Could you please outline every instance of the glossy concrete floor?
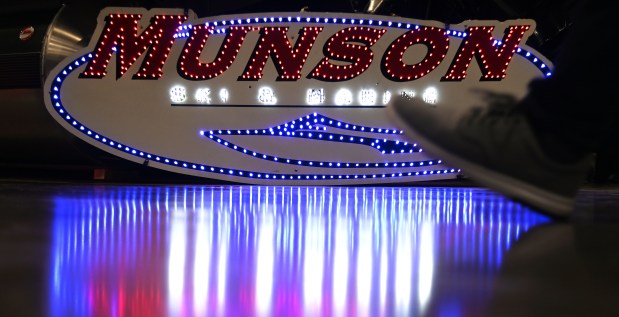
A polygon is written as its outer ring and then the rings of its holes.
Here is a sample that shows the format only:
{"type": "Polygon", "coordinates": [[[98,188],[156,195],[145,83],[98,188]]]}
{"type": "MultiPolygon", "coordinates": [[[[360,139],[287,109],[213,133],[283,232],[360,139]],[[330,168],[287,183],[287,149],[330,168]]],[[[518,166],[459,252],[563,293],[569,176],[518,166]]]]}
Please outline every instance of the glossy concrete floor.
{"type": "Polygon", "coordinates": [[[619,188],[591,188],[580,191],[576,215],[567,221],[557,222],[481,187],[294,187],[89,184],[4,181],[0,183],[0,316],[479,316],[619,316],[619,188]]]}

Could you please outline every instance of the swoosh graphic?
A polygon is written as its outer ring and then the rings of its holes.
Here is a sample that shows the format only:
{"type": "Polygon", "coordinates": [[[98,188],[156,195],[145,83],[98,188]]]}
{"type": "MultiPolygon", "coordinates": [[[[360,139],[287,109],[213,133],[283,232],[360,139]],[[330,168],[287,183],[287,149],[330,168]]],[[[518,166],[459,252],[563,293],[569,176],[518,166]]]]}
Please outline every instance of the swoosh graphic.
{"type": "Polygon", "coordinates": [[[328,161],[306,160],[294,158],[278,157],[240,146],[221,136],[259,136],[303,138],[318,141],[323,141],[356,144],[364,146],[369,146],[383,154],[396,154],[420,152],[424,151],[415,144],[393,140],[365,137],[349,134],[328,133],[329,128],[361,132],[364,133],[394,135],[403,133],[401,131],[385,128],[372,127],[354,124],[334,119],[315,112],[311,115],[303,116],[276,126],[264,129],[226,130],[199,131],[201,135],[209,139],[233,150],[256,158],[284,164],[329,168],[396,168],[428,166],[442,164],[441,160],[402,161],[392,162],[344,162],[328,161]]]}

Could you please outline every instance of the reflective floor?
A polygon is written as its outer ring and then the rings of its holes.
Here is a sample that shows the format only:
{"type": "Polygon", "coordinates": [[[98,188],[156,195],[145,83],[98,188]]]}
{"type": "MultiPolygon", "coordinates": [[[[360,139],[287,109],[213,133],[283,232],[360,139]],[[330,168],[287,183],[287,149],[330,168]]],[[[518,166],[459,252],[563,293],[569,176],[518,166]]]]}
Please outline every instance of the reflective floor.
{"type": "Polygon", "coordinates": [[[577,214],[565,223],[552,220],[486,189],[470,187],[276,187],[247,186],[133,186],[125,185],[0,182],[0,316],[409,316],[619,316],[619,189],[585,189],[579,194],[577,214]]]}

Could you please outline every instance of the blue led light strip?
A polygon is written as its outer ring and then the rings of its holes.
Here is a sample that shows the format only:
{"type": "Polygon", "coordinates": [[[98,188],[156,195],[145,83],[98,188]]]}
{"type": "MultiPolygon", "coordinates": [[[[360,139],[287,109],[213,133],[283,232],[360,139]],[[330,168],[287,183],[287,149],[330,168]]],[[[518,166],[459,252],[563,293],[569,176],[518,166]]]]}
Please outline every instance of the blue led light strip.
{"type": "Polygon", "coordinates": [[[442,160],[431,160],[399,162],[387,162],[383,163],[373,162],[345,162],[326,161],[300,160],[298,159],[278,157],[254,151],[240,146],[209,134],[209,138],[224,146],[247,155],[266,160],[279,163],[286,164],[315,167],[334,168],[397,168],[427,166],[441,164],[442,160]]]}
{"type": "Polygon", "coordinates": [[[532,53],[519,47],[516,52],[518,54],[522,56],[528,60],[532,63],[543,73],[545,77],[549,77],[552,75],[552,71],[548,68],[548,66],[532,53]]]}
{"type": "Polygon", "coordinates": [[[401,134],[402,131],[381,128],[377,128],[355,125],[333,119],[317,113],[313,113],[271,128],[266,129],[222,130],[200,131],[200,135],[207,137],[217,143],[249,156],[278,163],[304,166],[334,168],[395,168],[416,167],[442,164],[442,160],[433,160],[398,162],[346,162],[303,160],[299,159],[278,157],[255,151],[238,145],[226,139],[216,136],[225,135],[231,135],[254,136],[259,135],[266,136],[299,137],[322,141],[340,142],[370,146],[384,154],[395,154],[421,152],[423,150],[416,145],[398,141],[337,134],[322,132],[326,130],[326,126],[347,130],[383,134],[401,134]]]}
{"type": "Polygon", "coordinates": [[[380,128],[360,126],[340,121],[315,113],[308,115],[271,128],[265,129],[227,130],[213,130],[206,132],[200,131],[201,135],[208,135],[209,138],[215,141],[220,140],[228,142],[226,140],[213,137],[220,135],[259,135],[301,138],[332,142],[357,144],[371,147],[384,154],[393,154],[422,152],[422,149],[417,147],[417,144],[409,144],[405,142],[394,140],[381,139],[326,132],[328,127],[333,127],[338,129],[378,134],[402,134],[402,131],[380,128]]]}
{"type": "MultiPolygon", "coordinates": [[[[386,162],[382,163],[372,162],[345,162],[323,161],[302,160],[290,158],[277,157],[252,150],[238,145],[223,139],[215,137],[211,134],[207,136],[214,141],[224,146],[247,155],[266,160],[286,164],[291,164],[296,165],[317,167],[336,168],[364,168],[415,167],[439,164],[441,164],[442,160],[433,160],[398,162],[386,162]]],[[[203,132],[200,134],[204,135],[203,132]]]]}
{"type": "Polygon", "coordinates": [[[231,169],[179,160],[142,151],[140,149],[128,146],[100,134],[90,129],[71,116],[63,105],[61,98],[61,90],[63,82],[72,72],[82,65],[93,59],[93,53],[88,53],[76,59],[65,67],[55,78],[51,86],[50,95],[53,107],[61,118],[82,134],[94,140],[118,151],[149,161],[153,161],[170,166],[191,170],[209,172],[224,175],[246,178],[250,178],[276,180],[337,180],[360,179],[395,178],[459,173],[461,169],[438,169],[410,172],[386,173],[346,174],[333,175],[329,174],[292,174],[266,173],[235,169],[231,169]]]}
{"type": "MultiPolygon", "coordinates": [[[[379,26],[383,26],[408,30],[413,29],[419,29],[421,25],[407,23],[395,22],[387,20],[367,19],[334,18],[318,17],[303,17],[299,16],[293,17],[290,16],[286,17],[259,17],[240,19],[219,20],[200,23],[208,27],[212,26],[216,28],[210,32],[214,34],[225,34],[228,26],[238,25],[236,26],[269,23],[318,23],[350,25],[379,26]]],[[[543,73],[545,77],[549,77],[553,74],[548,67],[537,57],[531,52],[519,47],[517,50],[517,54],[521,55],[531,62],[543,73]]],[[[187,31],[194,28],[192,24],[183,25],[178,28],[174,38],[188,38],[191,34],[187,31]]],[[[464,38],[468,35],[465,31],[451,30],[446,30],[446,34],[452,37],[460,38],[464,38]]],[[[496,40],[494,45],[502,45],[501,41],[496,40]]]]}
{"type": "MultiPolygon", "coordinates": [[[[218,20],[201,23],[206,27],[214,27],[211,33],[216,34],[226,33],[226,26],[236,26],[269,23],[311,23],[330,24],[353,25],[376,26],[380,26],[410,30],[411,29],[418,29],[422,26],[416,24],[388,21],[390,20],[370,19],[363,19],[315,17],[302,16],[293,17],[290,16],[286,17],[259,17],[240,19],[218,20]]],[[[186,38],[190,36],[190,32],[186,31],[193,29],[193,25],[187,24],[178,28],[174,38],[186,38]]],[[[468,35],[466,32],[455,30],[446,30],[447,35],[455,37],[464,38],[468,35]]]]}

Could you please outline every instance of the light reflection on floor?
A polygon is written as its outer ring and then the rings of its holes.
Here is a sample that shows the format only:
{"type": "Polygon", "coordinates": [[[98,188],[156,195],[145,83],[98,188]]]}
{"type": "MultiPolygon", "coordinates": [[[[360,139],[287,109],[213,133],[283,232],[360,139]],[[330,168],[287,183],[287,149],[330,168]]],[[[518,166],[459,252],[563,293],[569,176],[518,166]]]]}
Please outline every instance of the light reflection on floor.
{"type": "Polygon", "coordinates": [[[49,307],[52,316],[356,316],[475,315],[489,299],[491,284],[510,245],[530,228],[550,220],[484,189],[470,188],[348,187],[168,186],[119,186],[96,188],[84,195],[61,194],[55,197],[53,240],[50,268],[49,307]]]}

